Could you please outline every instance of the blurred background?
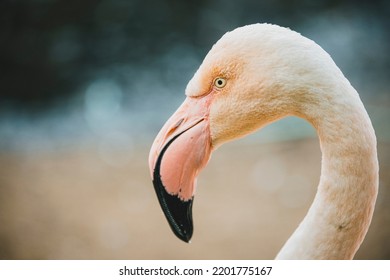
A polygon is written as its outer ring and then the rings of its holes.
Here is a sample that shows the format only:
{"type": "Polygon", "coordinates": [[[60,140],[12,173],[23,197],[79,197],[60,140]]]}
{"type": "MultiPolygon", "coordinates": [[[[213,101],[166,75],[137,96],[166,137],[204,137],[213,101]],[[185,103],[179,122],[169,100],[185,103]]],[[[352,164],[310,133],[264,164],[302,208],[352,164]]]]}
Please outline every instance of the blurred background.
{"type": "Polygon", "coordinates": [[[239,26],[260,22],[267,22],[289,27],[314,40],[329,53],[360,94],[371,117],[377,134],[380,166],[380,190],[372,225],[356,259],[390,259],[390,94],[389,89],[390,1],[293,0],[235,1],[205,0],[188,1],[170,0],[95,0],[73,1],[49,0],[1,0],[0,7],[0,259],[272,259],[303,218],[314,197],[320,174],[320,151],[315,131],[301,119],[291,118],[280,121],[245,139],[225,145],[216,152],[199,179],[194,209],[195,233],[191,244],[182,243],[171,232],[158,204],[149,175],[147,162],[149,149],[154,138],[165,121],[183,101],[185,87],[211,46],[226,32],[239,26]]]}

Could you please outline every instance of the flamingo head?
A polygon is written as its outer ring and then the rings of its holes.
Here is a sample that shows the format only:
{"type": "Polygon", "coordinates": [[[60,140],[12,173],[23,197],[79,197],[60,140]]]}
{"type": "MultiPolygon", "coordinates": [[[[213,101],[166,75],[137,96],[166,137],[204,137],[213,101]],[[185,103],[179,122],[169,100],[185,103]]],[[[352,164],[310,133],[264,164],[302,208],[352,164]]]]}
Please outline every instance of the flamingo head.
{"type": "Polygon", "coordinates": [[[307,77],[315,75],[317,66],[315,62],[306,59],[308,53],[319,48],[313,42],[290,30],[269,24],[256,24],[239,28],[225,34],[212,48],[195,74],[186,87],[186,98],[184,102],[165,124],[157,136],[152,146],[149,157],[150,170],[156,193],[163,211],[175,235],[188,243],[193,234],[192,207],[198,174],[207,163],[213,150],[225,142],[242,137],[277,119],[290,114],[303,115],[303,107],[296,103],[310,101],[308,95],[304,94],[311,80],[319,81],[318,77],[307,77]],[[302,83],[303,78],[306,82],[302,83]]]}

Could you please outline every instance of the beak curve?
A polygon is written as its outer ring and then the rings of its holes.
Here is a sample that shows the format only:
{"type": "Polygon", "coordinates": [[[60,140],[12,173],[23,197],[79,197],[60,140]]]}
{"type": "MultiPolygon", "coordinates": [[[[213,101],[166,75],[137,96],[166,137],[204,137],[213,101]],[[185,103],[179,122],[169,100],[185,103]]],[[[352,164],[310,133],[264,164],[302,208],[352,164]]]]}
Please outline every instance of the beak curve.
{"type": "Polygon", "coordinates": [[[199,173],[207,163],[211,154],[211,141],[209,125],[209,109],[211,98],[207,96],[200,98],[194,98],[188,97],[174,114],[163,127],[157,136],[152,146],[149,157],[149,165],[154,187],[161,207],[166,218],[172,230],[177,237],[186,242],[190,242],[193,232],[192,208],[196,186],[196,180],[199,173]]]}

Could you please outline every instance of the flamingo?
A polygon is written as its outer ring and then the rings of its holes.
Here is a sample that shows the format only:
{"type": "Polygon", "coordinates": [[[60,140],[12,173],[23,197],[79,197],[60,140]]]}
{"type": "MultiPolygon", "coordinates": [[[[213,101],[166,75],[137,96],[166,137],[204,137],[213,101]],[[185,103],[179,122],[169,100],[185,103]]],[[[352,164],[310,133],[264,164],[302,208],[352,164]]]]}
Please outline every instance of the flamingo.
{"type": "Polygon", "coordinates": [[[371,222],[378,190],[378,165],[375,133],[370,119],[358,94],[331,58],[321,47],[311,40],[290,29],[270,24],[254,24],[241,27],[225,34],[211,49],[185,89],[186,99],[161,129],[152,145],[149,157],[150,172],[159,202],[172,230],[177,237],[186,242],[190,241],[193,231],[192,210],[197,176],[206,165],[213,151],[226,142],[242,137],[286,116],[296,116],[306,120],[317,130],[322,154],[320,180],[314,200],[305,217],[277,255],[276,259],[352,259],[363,241],[371,222]]]}

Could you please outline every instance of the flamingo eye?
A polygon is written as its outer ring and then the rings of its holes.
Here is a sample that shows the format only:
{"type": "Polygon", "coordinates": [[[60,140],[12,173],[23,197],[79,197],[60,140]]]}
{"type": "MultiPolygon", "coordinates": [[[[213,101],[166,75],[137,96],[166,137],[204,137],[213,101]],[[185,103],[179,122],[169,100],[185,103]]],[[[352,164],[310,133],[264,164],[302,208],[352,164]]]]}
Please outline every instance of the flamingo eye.
{"type": "Polygon", "coordinates": [[[226,84],[226,79],[222,78],[216,78],[214,81],[214,85],[219,88],[223,88],[226,84]]]}

